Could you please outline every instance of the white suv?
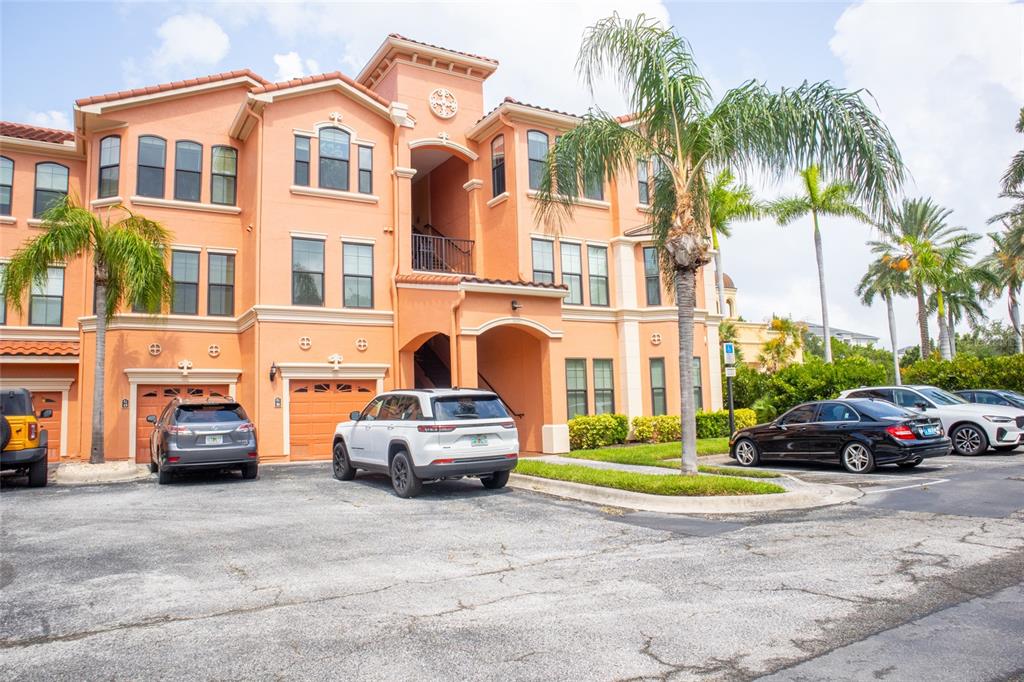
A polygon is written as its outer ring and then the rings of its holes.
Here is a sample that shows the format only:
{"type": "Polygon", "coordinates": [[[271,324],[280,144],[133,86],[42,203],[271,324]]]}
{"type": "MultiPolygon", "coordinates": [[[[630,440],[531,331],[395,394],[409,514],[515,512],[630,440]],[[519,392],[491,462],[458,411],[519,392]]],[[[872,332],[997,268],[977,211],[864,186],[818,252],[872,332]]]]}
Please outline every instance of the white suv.
{"type": "Polygon", "coordinates": [[[337,424],[333,445],[333,473],[340,480],[352,480],[359,469],[389,474],[397,496],[408,498],[420,494],[424,481],[469,476],[479,477],[486,488],[495,489],[504,487],[518,460],[519,444],[516,425],[498,395],[477,389],[418,389],[393,391],[376,396],[361,412],[351,412],[350,420],[337,424]]]}
{"type": "Polygon", "coordinates": [[[962,398],[937,387],[920,385],[902,386],[865,387],[843,391],[838,398],[873,398],[883,400],[939,418],[944,429],[951,439],[956,453],[962,455],[975,455],[984,453],[990,446],[1000,452],[1011,451],[1024,442],[1024,410],[1003,406],[969,403],[962,398]]]}

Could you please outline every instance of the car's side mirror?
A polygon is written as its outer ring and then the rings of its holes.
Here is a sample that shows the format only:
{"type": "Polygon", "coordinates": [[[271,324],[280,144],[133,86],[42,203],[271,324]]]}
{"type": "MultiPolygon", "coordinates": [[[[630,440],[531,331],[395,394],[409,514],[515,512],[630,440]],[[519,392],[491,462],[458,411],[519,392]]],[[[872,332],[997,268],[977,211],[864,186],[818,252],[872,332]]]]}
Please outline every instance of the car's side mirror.
{"type": "Polygon", "coordinates": [[[360,411],[354,411],[350,412],[349,417],[351,421],[357,421],[360,419],[361,413],[360,411]]]}
{"type": "Polygon", "coordinates": [[[781,430],[786,430],[787,426],[783,423],[780,421],[776,421],[773,425],[781,430]]]}
{"type": "Polygon", "coordinates": [[[156,424],[157,422],[157,417],[154,415],[149,415],[146,417],[146,421],[151,424],[156,424]]]}
{"type": "Polygon", "coordinates": [[[915,403],[915,408],[919,409],[920,410],[924,410],[928,409],[928,404],[922,401],[920,401],[915,403]]]}
{"type": "Polygon", "coordinates": [[[50,418],[53,416],[53,412],[51,408],[44,408],[39,414],[39,418],[50,418]]]}

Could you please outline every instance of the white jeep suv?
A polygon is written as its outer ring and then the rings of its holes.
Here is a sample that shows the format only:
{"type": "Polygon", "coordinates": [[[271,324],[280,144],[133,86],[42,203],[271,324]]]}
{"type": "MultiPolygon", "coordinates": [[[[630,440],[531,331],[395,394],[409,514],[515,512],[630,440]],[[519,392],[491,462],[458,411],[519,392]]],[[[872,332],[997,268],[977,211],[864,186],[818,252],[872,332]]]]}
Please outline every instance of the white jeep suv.
{"type": "Polygon", "coordinates": [[[494,393],[477,389],[418,389],[394,391],[378,395],[360,412],[351,412],[350,420],[337,424],[333,444],[333,473],[340,480],[353,480],[358,469],[388,474],[397,495],[406,498],[419,495],[424,481],[470,476],[479,477],[486,488],[495,489],[504,487],[518,460],[519,444],[516,425],[498,396],[494,393]]]}
{"type": "Polygon", "coordinates": [[[879,399],[938,418],[953,444],[954,451],[961,455],[976,455],[985,453],[990,446],[997,451],[1004,452],[1011,451],[1024,442],[1024,410],[1003,406],[969,403],[960,397],[937,387],[921,385],[899,386],[865,387],[843,391],[838,398],[872,398],[879,399]]]}

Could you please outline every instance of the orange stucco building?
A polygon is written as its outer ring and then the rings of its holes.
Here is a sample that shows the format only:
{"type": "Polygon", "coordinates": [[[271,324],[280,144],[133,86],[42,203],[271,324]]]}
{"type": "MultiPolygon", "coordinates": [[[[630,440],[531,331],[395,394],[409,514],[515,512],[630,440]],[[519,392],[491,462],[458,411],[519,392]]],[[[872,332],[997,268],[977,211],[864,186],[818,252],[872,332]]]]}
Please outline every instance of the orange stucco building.
{"type": "MultiPolygon", "coordinates": [[[[579,120],[571,115],[507,99],[485,112],[482,88],[497,62],[391,35],[355,79],[336,72],[272,84],[248,70],[79,99],[72,133],[4,122],[0,131],[0,232],[4,259],[40,230],[38,216],[52,198],[67,192],[104,217],[125,207],[161,222],[175,235],[168,260],[175,282],[173,303],[163,315],[121,310],[108,325],[105,410],[107,459],[148,461],[147,417],[176,395],[234,394],[256,422],[264,461],[328,458],[333,425],[378,391],[396,387],[457,385],[493,388],[516,414],[524,451],[566,452],[571,414],[611,411],[632,415],[679,412],[676,310],[660,279],[646,227],[644,171],[588,190],[571,223],[554,232],[535,220],[536,173],[548,145],[579,120]]],[[[77,261],[55,264],[46,283],[35,286],[19,313],[6,301],[0,334],[0,386],[27,386],[37,394],[37,409],[50,406],[51,459],[89,457],[95,323],[91,265],[77,261]]],[[[709,410],[721,407],[718,325],[722,317],[714,307],[712,271],[700,275],[695,340],[699,403],[709,410]]]]}

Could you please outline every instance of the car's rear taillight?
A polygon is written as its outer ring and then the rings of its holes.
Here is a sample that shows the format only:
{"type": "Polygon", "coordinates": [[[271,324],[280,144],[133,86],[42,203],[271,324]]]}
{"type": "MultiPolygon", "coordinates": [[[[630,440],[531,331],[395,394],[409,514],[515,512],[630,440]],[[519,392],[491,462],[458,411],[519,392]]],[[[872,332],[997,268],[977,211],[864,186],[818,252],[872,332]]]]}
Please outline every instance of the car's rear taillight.
{"type": "Polygon", "coordinates": [[[888,426],[885,431],[898,440],[915,440],[916,436],[912,430],[906,425],[897,425],[893,426],[888,426]]]}
{"type": "Polygon", "coordinates": [[[191,435],[192,431],[188,428],[184,426],[176,425],[167,425],[166,428],[167,433],[173,435],[191,435]]]}
{"type": "Polygon", "coordinates": [[[512,429],[516,428],[515,424],[512,420],[507,422],[501,422],[500,425],[504,428],[508,429],[512,429]]]}
{"type": "Polygon", "coordinates": [[[431,465],[441,465],[452,464],[454,461],[454,459],[448,458],[444,458],[442,459],[436,459],[431,462],[431,465]]]}
{"type": "Polygon", "coordinates": [[[241,432],[253,432],[255,429],[254,425],[250,422],[247,422],[240,425],[236,428],[236,431],[241,432]]]}
{"type": "Polygon", "coordinates": [[[28,425],[28,440],[35,440],[38,435],[38,424],[34,422],[30,422],[28,425]]]}
{"type": "Polygon", "coordinates": [[[449,432],[454,431],[456,427],[452,425],[421,424],[417,428],[420,433],[430,433],[449,432]]]}

